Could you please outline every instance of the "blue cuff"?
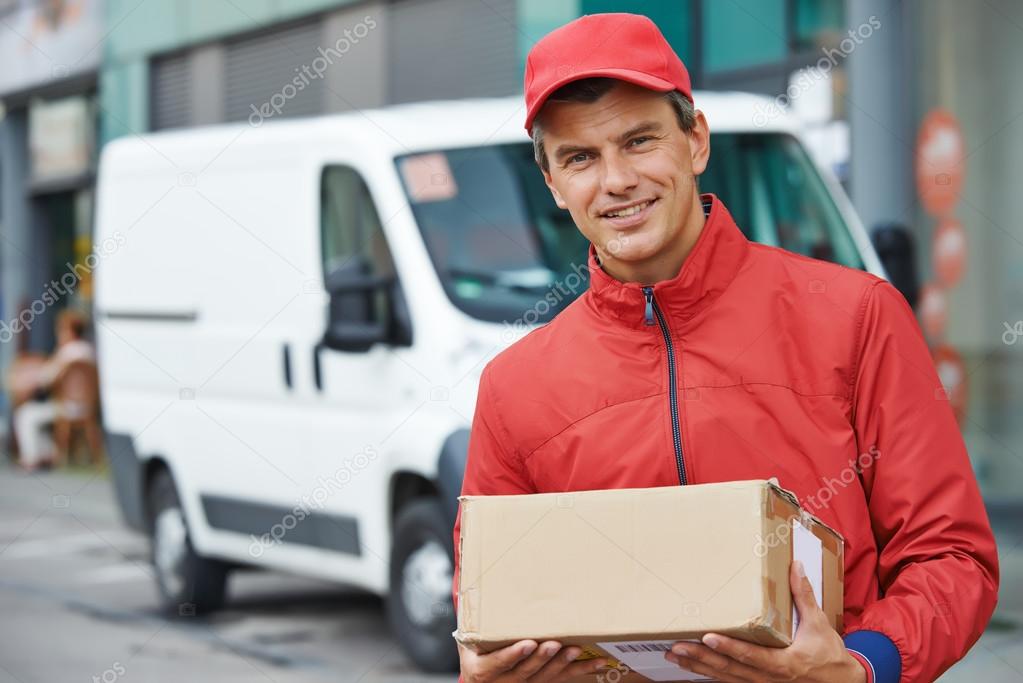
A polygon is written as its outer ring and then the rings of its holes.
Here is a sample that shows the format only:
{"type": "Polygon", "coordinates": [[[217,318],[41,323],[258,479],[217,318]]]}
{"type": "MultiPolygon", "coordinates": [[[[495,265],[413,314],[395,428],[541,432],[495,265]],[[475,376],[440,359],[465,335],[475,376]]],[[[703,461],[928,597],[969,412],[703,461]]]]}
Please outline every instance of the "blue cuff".
{"type": "Polygon", "coordinates": [[[847,649],[859,654],[868,661],[873,670],[875,683],[898,683],[901,677],[902,665],[901,659],[898,649],[890,638],[880,632],[868,630],[860,630],[848,633],[843,639],[847,649]]]}

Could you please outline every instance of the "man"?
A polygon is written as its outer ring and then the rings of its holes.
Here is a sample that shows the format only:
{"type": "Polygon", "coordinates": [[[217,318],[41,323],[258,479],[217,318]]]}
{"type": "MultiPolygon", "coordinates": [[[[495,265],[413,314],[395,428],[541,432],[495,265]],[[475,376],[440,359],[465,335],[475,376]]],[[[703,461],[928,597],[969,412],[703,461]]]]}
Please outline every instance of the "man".
{"type": "MultiPolygon", "coordinates": [[[[551,323],[531,333],[489,363],[482,374],[462,494],[505,494],[661,486],[774,477],[845,538],[844,634],[831,630],[796,562],[790,582],[801,620],[793,645],[786,648],[761,647],[710,633],[701,643],[677,643],[665,657],[689,670],[723,681],[931,681],[963,655],[980,635],[996,604],[998,569],[994,540],[960,433],[910,308],[892,285],[871,275],[747,241],[718,197],[698,194],[696,183],[710,155],[708,122],[693,106],[688,73],[650,20],[630,14],[587,15],[545,36],[528,55],[525,80],[526,120],[547,186],[589,241],[590,288],[551,323]]],[[[559,681],[595,671],[601,661],[573,662],[580,648],[526,640],[482,656],[459,646],[463,681],[559,681]]],[[[453,534],[458,543],[460,513],[453,534]]]]}

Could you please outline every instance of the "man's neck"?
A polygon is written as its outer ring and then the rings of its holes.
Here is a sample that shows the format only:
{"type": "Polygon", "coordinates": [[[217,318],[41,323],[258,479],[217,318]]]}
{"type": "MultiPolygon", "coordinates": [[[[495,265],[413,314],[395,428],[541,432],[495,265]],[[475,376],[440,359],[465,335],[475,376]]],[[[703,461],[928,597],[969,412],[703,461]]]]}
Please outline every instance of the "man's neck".
{"type": "Polygon", "coordinates": [[[710,205],[704,206],[699,199],[694,206],[686,226],[672,248],[640,263],[622,263],[613,258],[599,258],[601,268],[612,277],[622,282],[636,282],[646,286],[674,278],[680,271],[686,259],[696,243],[705,225],[710,205]]]}

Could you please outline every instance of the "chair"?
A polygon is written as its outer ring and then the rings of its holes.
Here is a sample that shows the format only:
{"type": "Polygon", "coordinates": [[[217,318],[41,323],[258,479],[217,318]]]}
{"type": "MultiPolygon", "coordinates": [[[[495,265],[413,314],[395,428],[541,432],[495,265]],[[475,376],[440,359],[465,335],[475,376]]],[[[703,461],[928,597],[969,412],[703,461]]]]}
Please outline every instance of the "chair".
{"type": "Polygon", "coordinates": [[[55,465],[60,466],[66,463],[70,457],[73,443],[73,437],[80,433],[84,435],[92,463],[97,466],[101,463],[103,455],[101,430],[99,422],[99,382],[96,364],[84,359],[67,364],[58,375],[53,384],[53,399],[57,404],[57,414],[53,426],[53,437],[56,450],[56,460],[55,465]]]}

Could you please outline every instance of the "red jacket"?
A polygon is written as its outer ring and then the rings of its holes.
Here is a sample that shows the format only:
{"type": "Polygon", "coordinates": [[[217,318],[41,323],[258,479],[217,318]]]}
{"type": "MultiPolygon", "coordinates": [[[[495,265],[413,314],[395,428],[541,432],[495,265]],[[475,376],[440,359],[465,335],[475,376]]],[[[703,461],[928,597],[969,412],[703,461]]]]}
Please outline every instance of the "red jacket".
{"type": "MultiPolygon", "coordinates": [[[[663,486],[775,477],[810,510],[845,536],[845,641],[877,681],[932,681],[967,652],[985,628],[997,601],[998,565],[994,539],[961,435],[910,307],[889,283],[873,275],[747,241],[717,197],[703,195],[712,204],[704,229],[677,276],[649,287],[617,281],[602,271],[590,246],[590,288],[547,325],[532,332],[489,362],[482,374],[462,490],[463,496],[663,486]]],[[[457,562],[452,593],[457,605],[457,562]]],[[[460,511],[453,530],[457,549],[460,511]]]]}

